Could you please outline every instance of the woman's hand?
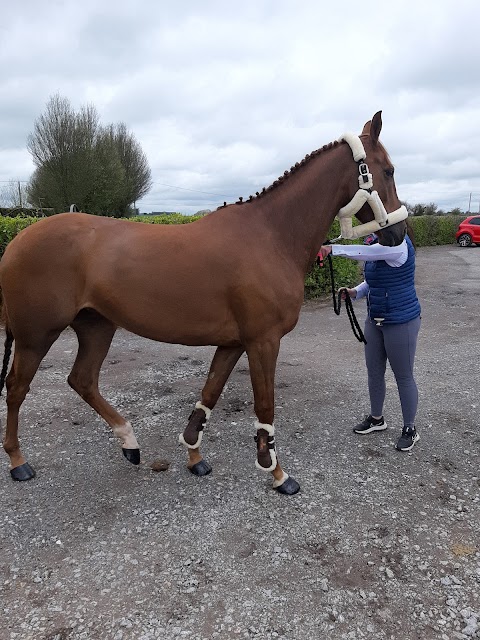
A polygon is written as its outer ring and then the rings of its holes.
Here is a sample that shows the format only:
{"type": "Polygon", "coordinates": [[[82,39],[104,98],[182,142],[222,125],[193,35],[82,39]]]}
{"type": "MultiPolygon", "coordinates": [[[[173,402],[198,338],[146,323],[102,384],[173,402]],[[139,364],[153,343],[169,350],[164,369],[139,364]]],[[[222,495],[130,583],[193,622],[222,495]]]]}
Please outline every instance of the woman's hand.
{"type": "Polygon", "coordinates": [[[338,290],[338,293],[342,293],[341,294],[342,301],[346,299],[346,293],[348,293],[351,299],[355,299],[357,293],[355,288],[349,288],[343,287],[338,290]]]}
{"type": "Polygon", "coordinates": [[[331,253],[332,249],[333,248],[329,245],[325,245],[321,246],[320,250],[317,255],[320,259],[320,261],[322,261],[331,253]]]}

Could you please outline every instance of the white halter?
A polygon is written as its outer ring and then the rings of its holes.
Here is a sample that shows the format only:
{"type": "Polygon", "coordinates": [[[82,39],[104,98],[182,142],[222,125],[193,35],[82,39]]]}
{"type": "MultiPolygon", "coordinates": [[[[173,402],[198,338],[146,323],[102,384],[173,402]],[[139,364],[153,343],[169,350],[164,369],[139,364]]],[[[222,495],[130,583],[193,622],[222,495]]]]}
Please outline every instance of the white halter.
{"type": "Polygon", "coordinates": [[[373,185],[373,178],[365,162],[366,154],[359,136],[347,133],[340,137],[338,141],[346,141],[350,146],[354,160],[358,163],[359,173],[358,179],[359,183],[359,188],[349,203],[338,211],[337,217],[340,223],[341,235],[337,239],[354,239],[364,236],[402,221],[408,217],[408,211],[404,205],[391,213],[387,213],[377,191],[372,191],[373,185]],[[371,222],[360,224],[353,228],[352,221],[353,216],[361,209],[365,202],[369,204],[374,214],[375,219],[371,222]]]}

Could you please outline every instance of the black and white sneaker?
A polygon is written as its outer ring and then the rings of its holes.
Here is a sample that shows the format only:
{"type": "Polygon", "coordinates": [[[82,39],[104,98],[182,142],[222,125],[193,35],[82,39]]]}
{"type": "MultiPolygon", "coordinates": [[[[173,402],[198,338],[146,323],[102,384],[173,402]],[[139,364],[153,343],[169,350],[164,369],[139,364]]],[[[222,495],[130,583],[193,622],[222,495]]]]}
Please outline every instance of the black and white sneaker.
{"type": "Polygon", "coordinates": [[[376,419],[371,416],[373,415],[367,415],[364,420],[353,428],[353,432],[357,434],[368,434],[375,431],[382,431],[386,429],[387,425],[383,417],[376,419]]]}
{"type": "Polygon", "coordinates": [[[403,427],[402,434],[398,441],[396,445],[396,449],[400,451],[410,451],[418,440],[421,438],[417,431],[415,427],[403,427]]]}

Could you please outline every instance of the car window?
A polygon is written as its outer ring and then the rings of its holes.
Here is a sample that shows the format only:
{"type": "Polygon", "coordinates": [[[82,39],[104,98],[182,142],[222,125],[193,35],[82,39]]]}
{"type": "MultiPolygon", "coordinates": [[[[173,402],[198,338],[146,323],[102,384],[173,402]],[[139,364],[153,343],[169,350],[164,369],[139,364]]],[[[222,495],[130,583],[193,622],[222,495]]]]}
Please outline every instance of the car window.
{"type": "Polygon", "coordinates": [[[469,224],[476,225],[480,225],[480,217],[475,217],[477,218],[472,218],[469,223],[469,224]]]}

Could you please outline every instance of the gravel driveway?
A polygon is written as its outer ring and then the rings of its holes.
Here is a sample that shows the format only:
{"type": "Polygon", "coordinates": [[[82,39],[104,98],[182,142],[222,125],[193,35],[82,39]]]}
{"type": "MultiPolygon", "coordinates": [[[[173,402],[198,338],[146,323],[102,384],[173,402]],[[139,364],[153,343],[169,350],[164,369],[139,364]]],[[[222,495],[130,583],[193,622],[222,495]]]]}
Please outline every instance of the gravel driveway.
{"type": "MultiPolygon", "coordinates": [[[[480,248],[461,249],[453,246],[420,248],[417,255],[417,286],[423,309],[416,372],[421,398],[417,426],[422,438],[409,455],[393,449],[402,426],[397,391],[390,371],[387,378],[386,432],[357,437],[350,429],[368,409],[362,346],[353,338],[345,311],[337,319],[328,300],[305,304],[297,328],[282,341],[276,383],[277,444],[283,467],[301,483],[302,492],[290,498],[272,491],[269,475],[256,470],[252,398],[246,360],[241,358],[207,427],[202,449],[214,473],[197,479],[186,470],[186,452],[177,439],[199,395],[214,349],[157,344],[118,330],[103,369],[102,386],[106,397],[132,421],[142,450],[142,464],[136,468],[127,463],[107,426],[64,382],[74,359],[76,340],[72,331],[64,332],[42,364],[23,409],[21,435],[23,449],[38,475],[29,484],[10,481],[6,454],[2,454],[0,540],[0,638],[24,640],[108,640],[277,638],[287,640],[480,638],[480,472],[479,385],[480,248]],[[159,458],[169,460],[169,470],[154,473],[150,465],[159,458]]],[[[360,302],[356,310],[362,322],[366,311],[360,302]]],[[[2,424],[7,410],[1,399],[2,424]]]]}

